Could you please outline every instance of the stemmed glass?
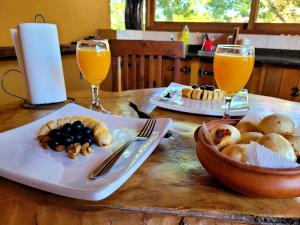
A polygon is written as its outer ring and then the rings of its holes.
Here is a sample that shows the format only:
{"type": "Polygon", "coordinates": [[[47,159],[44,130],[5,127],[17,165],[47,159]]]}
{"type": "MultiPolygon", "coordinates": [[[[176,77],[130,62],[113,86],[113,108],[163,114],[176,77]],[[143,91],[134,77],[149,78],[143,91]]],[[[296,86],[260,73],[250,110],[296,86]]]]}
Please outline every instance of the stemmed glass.
{"type": "Polygon", "coordinates": [[[214,75],[218,88],[224,93],[225,105],[224,115],[223,118],[230,118],[230,108],[232,97],[236,94],[245,86],[249,79],[253,69],[255,56],[254,46],[238,45],[218,45],[214,56],[214,60],[213,65],[214,75]]]}
{"type": "Polygon", "coordinates": [[[109,47],[108,40],[81,40],[77,42],[76,54],[77,58],[77,62],[80,70],[86,80],[91,84],[92,90],[93,99],[90,108],[95,111],[99,111],[105,113],[111,113],[104,109],[100,102],[99,93],[99,89],[100,85],[106,77],[108,73],[110,66],[111,60],[111,56],[109,47]]]}

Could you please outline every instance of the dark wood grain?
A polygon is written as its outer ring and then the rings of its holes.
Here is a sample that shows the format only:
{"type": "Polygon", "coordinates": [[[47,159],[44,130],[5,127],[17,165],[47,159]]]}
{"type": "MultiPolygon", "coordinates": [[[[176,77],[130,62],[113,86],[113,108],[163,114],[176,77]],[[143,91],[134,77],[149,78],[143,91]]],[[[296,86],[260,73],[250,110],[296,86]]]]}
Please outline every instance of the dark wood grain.
{"type": "Polygon", "coordinates": [[[290,100],[297,100],[291,95],[292,93],[292,88],[297,87],[298,83],[300,79],[300,70],[298,69],[291,69],[285,68],[283,71],[282,78],[280,84],[280,86],[278,96],[280,98],[290,100]]]}
{"type": "MultiPolygon", "coordinates": [[[[129,100],[138,105],[140,109],[154,117],[171,117],[174,122],[171,129],[172,137],[168,139],[163,139],[154,152],[126,183],[108,198],[101,201],[83,201],[48,193],[0,178],[0,224],[10,225],[53,224],[68,224],[79,225],[102,224],[185,224],[193,225],[198,224],[240,224],[244,223],[251,224],[257,223],[266,224],[300,224],[300,206],[298,198],[275,200],[247,197],[230,190],[225,187],[212,178],[197,160],[193,135],[194,130],[204,121],[212,121],[215,117],[186,114],[157,108],[148,102],[150,97],[159,93],[164,89],[155,89],[135,90],[111,93],[101,92],[102,105],[114,114],[129,117],[137,117],[136,113],[127,105],[129,100]]],[[[0,108],[0,115],[1,120],[0,127],[1,132],[21,126],[51,113],[55,109],[41,110],[32,110],[24,109],[15,104],[11,104],[0,108]]],[[[292,102],[269,97],[250,95],[249,100],[251,105],[292,110],[296,112],[300,112],[300,104],[292,102]]],[[[76,99],[79,104],[87,108],[91,100],[90,91],[76,91],[68,94],[76,99]]]]}
{"type": "MultiPolygon", "coordinates": [[[[123,90],[142,88],[152,88],[155,82],[157,88],[163,86],[162,81],[161,73],[162,69],[162,57],[166,57],[175,61],[172,78],[169,80],[179,82],[180,72],[180,58],[185,58],[184,48],[184,44],[179,41],[169,42],[171,41],[154,41],[132,40],[110,40],[110,46],[112,58],[113,61],[116,61],[116,58],[122,56],[127,55],[130,59],[134,55],[139,62],[139,68],[132,70],[136,72],[136,75],[129,73],[127,77],[136,76],[138,81],[136,86],[131,85],[123,84],[123,90]],[[154,71],[157,71],[159,77],[154,78],[154,71]]],[[[124,63],[123,62],[123,67],[124,75],[117,73],[116,74],[116,70],[112,70],[112,77],[126,76],[125,71],[131,71],[128,69],[129,65],[124,63]]],[[[130,67],[135,67],[136,64],[132,63],[130,67]]],[[[122,85],[117,84],[116,87],[121,87],[122,85]]],[[[122,67],[119,64],[118,67],[122,67]]],[[[118,91],[122,91],[119,88],[118,91]]],[[[124,77],[124,82],[126,80],[124,77]]]]}
{"type": "Polygon", "coordinates": [[[162,56],[167,56],[171,58],[184,58],[185,55],[184,50],[184,45],[182,42],[178,41],[162,41],[130,40],[110,40],[109,42],[112,56],[126,55],[131,55],[135,54],[147,56],[151,55],[162,56]]]}
{"type": "Polygon", "coordinates": [[[162,56],[158,56],[157,69],[157,86],[155,87],[161,87],[162,85],[162,56]]]}

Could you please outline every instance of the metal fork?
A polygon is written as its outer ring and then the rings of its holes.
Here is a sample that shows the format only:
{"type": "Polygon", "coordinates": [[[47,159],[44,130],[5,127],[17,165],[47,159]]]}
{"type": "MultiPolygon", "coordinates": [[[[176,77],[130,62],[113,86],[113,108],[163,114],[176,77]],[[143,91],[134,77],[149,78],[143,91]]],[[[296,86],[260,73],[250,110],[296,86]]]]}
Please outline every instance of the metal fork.
{"type": "Polygon", "coordinates": [[[148,119],[141,130],[138,135],[132,138],[124,144],[111,155],[96,168],[95,168],[89,176],[89,179],[95,180],[106,174],[113,166],[117,161],[123,153],[133,142],[138,141],[144,141],[148,139],[151,135],[154,129],[156,123],[156,119],[148,119]]]}

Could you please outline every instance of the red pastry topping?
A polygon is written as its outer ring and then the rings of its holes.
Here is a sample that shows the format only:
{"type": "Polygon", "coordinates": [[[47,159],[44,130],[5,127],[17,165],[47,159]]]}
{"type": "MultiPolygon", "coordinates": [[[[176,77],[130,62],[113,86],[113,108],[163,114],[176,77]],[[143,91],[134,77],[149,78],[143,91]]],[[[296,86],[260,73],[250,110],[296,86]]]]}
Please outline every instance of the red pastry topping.
{"type": "Polygon", "coordinates": [[[216,145],[220,143],[223,137],[230,136],[231,136],[231,131],[228,129],[220,129],[216,131],[215,135],[214,142],[216,145]]]}

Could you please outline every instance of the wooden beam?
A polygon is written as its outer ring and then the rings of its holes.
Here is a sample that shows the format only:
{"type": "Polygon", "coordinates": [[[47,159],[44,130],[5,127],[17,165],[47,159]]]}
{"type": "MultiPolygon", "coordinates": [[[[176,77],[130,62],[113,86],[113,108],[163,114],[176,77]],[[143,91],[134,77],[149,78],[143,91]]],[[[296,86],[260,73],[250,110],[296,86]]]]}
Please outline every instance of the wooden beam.
{"type": "Polygon", "coordinates": [[[259,8],[260,0],[252,0],[251,7],[251,9],[248,23],[247,28],[247,30],[249,30],[253,29],[254,25],[254,24],[256,21],[258,13],[259,8]]]}
{"type": "Polygon", "coordinates": [[[150,0],[146,0],[146,25],[145,23],[146,28],[151,28],[153,25],[154,19],[155,21],[155,1],[150,0]]]}

